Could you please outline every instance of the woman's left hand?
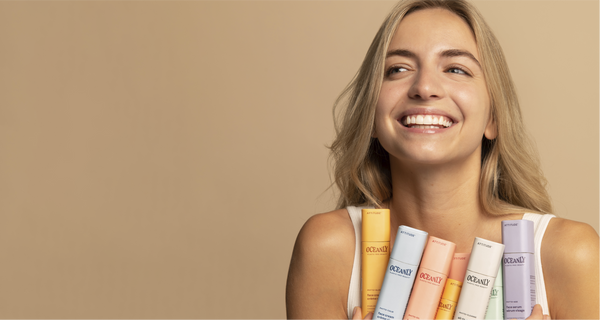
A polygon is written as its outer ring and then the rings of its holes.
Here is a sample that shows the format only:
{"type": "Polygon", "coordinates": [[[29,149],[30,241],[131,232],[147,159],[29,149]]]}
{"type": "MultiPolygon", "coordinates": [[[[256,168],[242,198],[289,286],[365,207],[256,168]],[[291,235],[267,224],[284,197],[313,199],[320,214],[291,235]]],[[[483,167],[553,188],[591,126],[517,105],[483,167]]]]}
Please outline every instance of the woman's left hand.
{"type": "Polygon", "coordinates": [[[541,306],[540,304],[536,304],[533,309],[531,315],[525,320],[550,320],[550,316],[548,315],[543,315],[543,311],[541,306]]]}

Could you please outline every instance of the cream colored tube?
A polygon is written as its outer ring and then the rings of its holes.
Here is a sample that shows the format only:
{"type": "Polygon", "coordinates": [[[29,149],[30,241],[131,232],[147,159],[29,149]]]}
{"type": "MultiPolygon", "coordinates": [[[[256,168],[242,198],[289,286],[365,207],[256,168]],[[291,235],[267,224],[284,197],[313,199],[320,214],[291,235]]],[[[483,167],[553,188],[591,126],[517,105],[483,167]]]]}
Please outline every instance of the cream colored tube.
{"type": "Polygon", "coordinates": [[[362,314],[365,315],[369,312],[374,312],[387,267],[390,253],[389,247],[390,243],[390,213],[388,209],[362,209],[362,247],[361,292],[362,298],[361,300],[362,314]]]}
{"type": "Polygon", "coordinates": [[[491,241],[476,237],[472,249],[465,277],[454,316],[454,320],[484,319],[495,279],[497,275],[504,249],[504,245],[491,241]]]}

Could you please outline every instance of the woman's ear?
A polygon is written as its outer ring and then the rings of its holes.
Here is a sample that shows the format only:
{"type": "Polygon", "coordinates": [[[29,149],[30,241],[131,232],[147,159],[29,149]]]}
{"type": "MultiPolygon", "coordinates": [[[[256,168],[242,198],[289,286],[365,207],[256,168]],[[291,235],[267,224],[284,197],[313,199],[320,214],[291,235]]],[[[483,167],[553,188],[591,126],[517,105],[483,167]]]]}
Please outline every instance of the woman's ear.
{"type": "Polygon", "coordinates": [[[484,132],[484,136],[489,140],[492,140],[496,138],[498,134],[497,126],[493,116],[490,116],[490,118],[484,132]]]}

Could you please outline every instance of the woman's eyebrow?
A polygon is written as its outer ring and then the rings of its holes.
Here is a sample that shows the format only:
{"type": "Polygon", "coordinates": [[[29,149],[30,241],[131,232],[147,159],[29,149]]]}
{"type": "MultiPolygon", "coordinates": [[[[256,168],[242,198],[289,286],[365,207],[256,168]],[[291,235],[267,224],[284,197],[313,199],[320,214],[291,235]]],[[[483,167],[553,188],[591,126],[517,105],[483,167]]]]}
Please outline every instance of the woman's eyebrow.
{"type": "MultiPolygon", "coordinates": [[[[449,49],[447,50],[443,50],[440,54],[440,56],[445,57],[453,57],[462,56],[470,58],[472,60],[481,68],[479,61],[475,57],[475,56],[468,51],[459,49],[449,49]]],[[[386,58],[393,56],[399,56],[416,59],[416,54],[408,50],[404,49],[397,49],[395,50],[387,51],[386,58]]]]}
{"type": "Polygon", "coordinates": [[[387,51],[386,58],[388,58],[392,56],[400,56],[410,58],[415,58],[416,60],[416,54],[408,50],[402,49],[397,49],[395,50],[387,51]]]}
{"type": "Polygon", "coordinates": [[[440,53],[440,56],[445,57],[453,57],[462,56],[467,57],[474,61],[479,67],[481,70],[481,66],[479,62],[475,57],[474,55],[467,51],[458,49],[447,49],[449,50],[445,50],[440,53]]]}

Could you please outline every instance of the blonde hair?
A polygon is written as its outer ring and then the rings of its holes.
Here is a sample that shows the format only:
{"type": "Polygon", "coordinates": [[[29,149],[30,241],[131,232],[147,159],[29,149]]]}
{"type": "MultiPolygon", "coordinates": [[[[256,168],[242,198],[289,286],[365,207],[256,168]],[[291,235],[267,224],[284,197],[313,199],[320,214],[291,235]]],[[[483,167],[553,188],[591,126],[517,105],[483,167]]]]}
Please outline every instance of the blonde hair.
{"type": "Polygon", "coordinates": [[[407,15],[417,10],[432,8],[442,8],[455,13],[467,22],[475,37],[490,98],[492,116],[498,131],[497,139],[492,140],[482,137],[482,158],[479,197],[483,209],[490,214],[500,214],[530,211],[552,212],[551,202],[545,187],[546,181],[540,168],[537,152],[526,133],[515,89],[499,43],[477,9],[465,0],[406,0],[398,3],[384,21],[373,41],[358,72],[336,101],[334,105],[335,128],[337,136],[331,146],[331,159],[334,163],[334,181],[340,192],[337,207],[342,208],[351,205],[370,205],[379,206],[392,196],[392,191],[389,155],[372,135],[374,128],[375,110],[383,78],[386,52],[399,22],[407,15]]]}

